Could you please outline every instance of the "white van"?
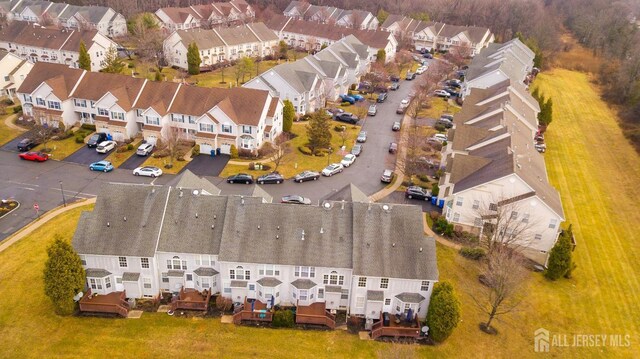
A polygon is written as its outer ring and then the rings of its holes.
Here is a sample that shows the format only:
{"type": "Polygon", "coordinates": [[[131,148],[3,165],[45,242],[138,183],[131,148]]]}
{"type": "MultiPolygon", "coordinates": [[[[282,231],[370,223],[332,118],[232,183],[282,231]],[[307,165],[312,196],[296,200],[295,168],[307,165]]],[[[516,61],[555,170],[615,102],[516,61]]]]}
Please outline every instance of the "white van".
{"type": "Polygon", "coordinates": [[[449,140],[448,139],[446,135],[444,134],[438,133],[433,136],[434,139],[440,142],[444,142],[449,140]]]}

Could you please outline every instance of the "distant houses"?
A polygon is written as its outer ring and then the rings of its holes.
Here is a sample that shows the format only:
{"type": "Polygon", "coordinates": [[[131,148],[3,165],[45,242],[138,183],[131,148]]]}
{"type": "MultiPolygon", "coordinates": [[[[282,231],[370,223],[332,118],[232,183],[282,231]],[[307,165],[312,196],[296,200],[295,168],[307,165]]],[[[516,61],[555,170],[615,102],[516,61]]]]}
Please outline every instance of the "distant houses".
{"type": "Polygon", "coordinates": [[[277,51],[278,37],[262,23],[253,23],[239,26],[226,28],[179,30],[175,31],[164,40],[164,49],[165,57],[169,65],[185,69],[188,69],[187,58],[187,50],[190,43],[195,43],[200,51],[201,66],[213,65],[220,62],[236,60],[246,56],[251,57],[262,57],[270,55],[277,51]]]}
{"type": "Polygon", "coordinates": [[[292,1],[282,13],[288,17],[344,27],[366,30],[377,30],[379,22],[375,15],[368,11],[356,10],[345,10],[334,7],[312,5],[307,2],[297,1],[292,1]]]}
{"type": "Polygon", "coordinates": [[[7,20],[12,21],[22,21],[36,23],[47,26],[54,25],[61,27],[90,29],[95,30],[103,35],[111,37],[117,37],[127,35],[127,29],[126,20],[123,15],[118,13],[111,8],[102,6],[81,6],[37,0],[6,0],[0,2],[0,13],[6,16],[7,20]]]}
{"type": "Polygon", "coordinates": [[[15,97],[16,91],[20,86],[34,65],[32,63],[14,54],[0,48],[0,96],[6,96],[12,99],[15,97]]]}
{"type": "Polygon", "coordinates": [[[34,23],[19,21],[13,21],[7,26],[0,30],[0,48],[31,62],[46,62],[62,64],[78,68],[78,63],[80,43],[84,42],[91,59],[91,71],[98,71],[104,67],[104,61],[107,51],[112,47],[117,47],[116,43],[96,30],[81,30],[69,28],[44,27],[34,23]]]}
{"type": "Polygon", "coordinates": [[[181,30],[185,30],[203,27],[208,28],[239,25],[255,21],[255,13],[251,5],[242,0],[232,0],[228,2],[215,2],[210,4],[194,5],[186,7],[172,7],[162,8],[156,11],[155,14],[164,28],[170,31],[181,30]]]}

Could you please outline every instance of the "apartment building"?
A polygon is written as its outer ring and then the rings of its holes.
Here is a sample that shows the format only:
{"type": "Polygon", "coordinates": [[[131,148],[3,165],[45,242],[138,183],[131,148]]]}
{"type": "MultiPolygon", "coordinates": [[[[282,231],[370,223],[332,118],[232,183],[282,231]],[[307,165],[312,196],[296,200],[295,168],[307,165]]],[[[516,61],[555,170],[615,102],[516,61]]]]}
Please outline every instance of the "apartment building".
{"type": "Polygon", "coordinates": [[[236,26],[241,24],[253,22],[255,19],[255,12],[251,5],[242,0],[232,0],[228,2],[217,2],[208,4],[194,5],[186,7],[172,7],[162,8],[156,11],[155,14],[164,28],[170,31],[185,30],[202,27],[211,28],[220,28],[226,26],[236,26]]]}

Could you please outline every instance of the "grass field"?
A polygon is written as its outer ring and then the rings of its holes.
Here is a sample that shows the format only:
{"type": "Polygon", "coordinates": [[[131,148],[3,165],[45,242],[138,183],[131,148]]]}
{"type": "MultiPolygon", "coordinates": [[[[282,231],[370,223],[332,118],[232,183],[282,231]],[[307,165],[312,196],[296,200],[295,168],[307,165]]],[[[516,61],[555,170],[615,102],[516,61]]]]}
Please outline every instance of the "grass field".
{"type": "Polygon", "coordinates": [[[0,115],[0,145],[3,145],[8,142],[12,140],[19,135],[23,131],[19,131],[15,129],[11,128],[5,124],[5,120],[10,117],[13,116],[17,118],[18,117],[11,112],[13,111],[8,111],[8,114],[4,115],[0,115]]]}

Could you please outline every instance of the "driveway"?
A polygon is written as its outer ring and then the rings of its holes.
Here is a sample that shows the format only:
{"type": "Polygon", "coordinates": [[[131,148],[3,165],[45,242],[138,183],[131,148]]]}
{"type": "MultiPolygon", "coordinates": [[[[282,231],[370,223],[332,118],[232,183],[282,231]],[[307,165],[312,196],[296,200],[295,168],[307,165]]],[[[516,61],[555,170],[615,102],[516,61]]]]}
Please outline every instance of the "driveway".
{"type": "Polygon", "coordinates": [[[142,165],[148,157],[146,156],[139,156],[134,153],[128,159],[119,166],[120,169],[134,170],[142,165]]]}
{"type": "Polygon", "coordinates": [[[222,171],[230,159],[230,156],[226,155],[218,155],[213,157],[206,155],[200,155],[193,158],[184,168],[189,170],[195,174],[199,176],[218,176],[222,171]]]}
{"type": "Polygon", "coordinates": [[[431,201],[425,201],[414,199],[409,199],[405,197],[404,192],[400,191],[395,191],[388,196],[384,198],[384,202],[402,204],[414,205],[421,206],[423,212],[427,212],[433,211],[442,212],[442,209],[432,204],[431,205],[431,201]]]}
{"type": "Polygon", "coordinates": [[[2,146],[2,150],[4,150],[14,152],[19,152],[17,148],[18,143],[23,139],[29,137],[30,132],[26,132],[20,134],[15,138],[4,145],[2,146]]]}
{"type": "Polygon", "coordinates": [[[95,148],[90,148],[85,145],[70,155],[63,159],[63,161],[86,165],[103,160],[108,156],[110,152],[105,154],[98,153],[95,148]]]}

